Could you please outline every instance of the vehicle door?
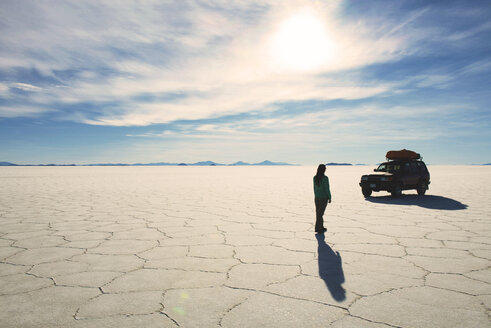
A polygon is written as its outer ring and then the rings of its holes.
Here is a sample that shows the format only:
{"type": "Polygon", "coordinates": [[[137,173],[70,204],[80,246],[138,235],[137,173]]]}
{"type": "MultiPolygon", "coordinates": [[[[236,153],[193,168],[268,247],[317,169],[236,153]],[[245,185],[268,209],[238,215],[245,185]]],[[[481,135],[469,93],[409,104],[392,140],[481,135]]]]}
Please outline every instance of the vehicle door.
{"type": "Polygon", "coordinates": [[[409,165],[409,169],[408,184],[412,186],[416,186],[418,184],[421,175],[420,168],[416,162],[410,162],[409,165]]]}
{"type": "Polygon", "coordinates": [[[405,188],[407,186],[410,184],[411,177],[410,166],[408,162],[404,163],[401,163],[400,170],[401,174],[400,175],[400,180],[405,188]]]}

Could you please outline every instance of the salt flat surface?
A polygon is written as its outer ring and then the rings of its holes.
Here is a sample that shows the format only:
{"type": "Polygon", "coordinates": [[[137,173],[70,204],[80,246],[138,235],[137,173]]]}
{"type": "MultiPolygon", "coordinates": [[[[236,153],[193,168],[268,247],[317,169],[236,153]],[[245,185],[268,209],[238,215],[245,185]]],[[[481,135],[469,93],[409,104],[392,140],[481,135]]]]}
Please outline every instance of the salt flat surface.
{"type": "Polygon", "coordinates": [[[385,327],[490,327],[491,285],[491,167],[471,166],[429,166],[432,184],[426,196],[420,197],[413,191],[405,191],[403,197],[394,199],[382,191],[365,200],[358,185],[361,174],[370,172],[374,167],[328,167],[333,199],[325,214],[326,238],[313,234],[314,212],[312,181],[316,167],[0,167],[0,327],[385,327]]]}

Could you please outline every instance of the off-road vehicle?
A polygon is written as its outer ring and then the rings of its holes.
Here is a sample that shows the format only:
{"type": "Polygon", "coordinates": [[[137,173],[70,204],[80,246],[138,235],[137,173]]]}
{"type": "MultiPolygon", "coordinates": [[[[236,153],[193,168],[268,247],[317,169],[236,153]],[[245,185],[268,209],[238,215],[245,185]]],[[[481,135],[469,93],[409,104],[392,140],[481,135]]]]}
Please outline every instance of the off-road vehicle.
{"type": "Polygon", "coordinates": [[[390,192],[393,197],[399,197],[403,190],[417,189],[418,195],[424,195],[430,183],[430,175],[428,170],[420,155],[416,153],[405,149],[400,151],[389,151],[386,156],[388,161],[380,164],[378,168],[374,169],[375,174],[363,175],[359,184],[365,197],[369,197],[373,190],[377,192],[382,190],[390,192]]]}

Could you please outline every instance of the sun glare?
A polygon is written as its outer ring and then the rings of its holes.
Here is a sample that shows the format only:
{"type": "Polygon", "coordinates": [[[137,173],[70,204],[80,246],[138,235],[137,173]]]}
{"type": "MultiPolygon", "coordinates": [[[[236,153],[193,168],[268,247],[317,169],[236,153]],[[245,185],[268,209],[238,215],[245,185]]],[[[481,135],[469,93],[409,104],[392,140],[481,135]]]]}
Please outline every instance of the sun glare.
{"type": "Polygon", "coordinates": [[[334,51],[334,45],[328,34],[327,26],[321,18],[313,11],[307,10],[292,15],[282,22],[273,36],[270,46],[270,53],[275,66],[283,70],[291,70],[308,71],[317,69],[329,62],[333,55],[334,51]]]}

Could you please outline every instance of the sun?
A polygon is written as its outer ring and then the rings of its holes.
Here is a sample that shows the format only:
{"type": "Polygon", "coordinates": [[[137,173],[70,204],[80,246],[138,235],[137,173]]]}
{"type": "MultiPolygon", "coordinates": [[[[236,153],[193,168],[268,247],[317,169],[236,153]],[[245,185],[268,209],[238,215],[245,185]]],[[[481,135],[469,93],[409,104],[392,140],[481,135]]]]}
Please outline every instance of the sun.
{"type": "Polygon", "coordinates": [[[270,53],[274,66],[282,70],[305,71],[309,71],[317,69],[328,63],[334,54],[335,48],[334,44],[329,34],[325,22],[312,10],[304,10],[291,15],[281,22],[274,33],[270,43],[270,53]]]}

